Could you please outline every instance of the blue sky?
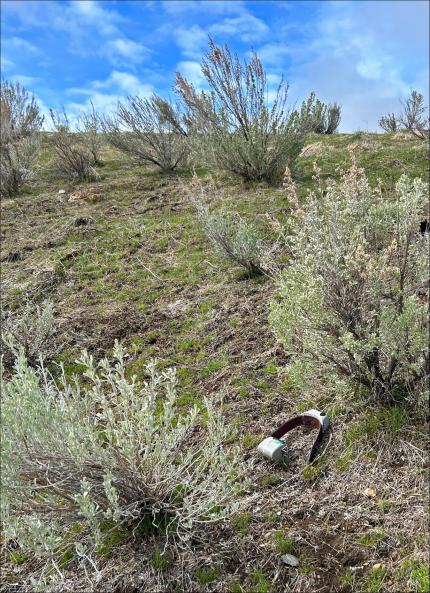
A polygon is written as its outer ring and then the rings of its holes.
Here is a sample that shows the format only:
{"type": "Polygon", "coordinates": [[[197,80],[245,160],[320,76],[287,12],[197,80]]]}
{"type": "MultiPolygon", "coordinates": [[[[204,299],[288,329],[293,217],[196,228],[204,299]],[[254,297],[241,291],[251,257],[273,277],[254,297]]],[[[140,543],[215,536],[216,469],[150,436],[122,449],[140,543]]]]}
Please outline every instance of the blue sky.
{"type": "Polygon", "coordinates": [[[175,71],[179,70],[200,88],[206,88],[198,66],[210,33],[217,43],[227,43],[244,58],[253,50],[258,52],[266,68],[273,89],[283,74],[290,85],[291,102],[302,101],[313,89],[323,101],[339,101],[343,108],[342,131],[363,129],[376,130],[379,115],[399,109],[399,99],[416,87],[428,100],[429,74],[429,4],[426,0],[324,1],[247,2],[235,1],[177,1],[7,0],[2,2],[2,77],[21,82],[36,95],[44,109],[64,107],[74,116],[87,107],[91,99],[98,110],[108,112],[114,108],[118,100],[129,94],[149,95],[154,91],[171,97],[175,71]]]}

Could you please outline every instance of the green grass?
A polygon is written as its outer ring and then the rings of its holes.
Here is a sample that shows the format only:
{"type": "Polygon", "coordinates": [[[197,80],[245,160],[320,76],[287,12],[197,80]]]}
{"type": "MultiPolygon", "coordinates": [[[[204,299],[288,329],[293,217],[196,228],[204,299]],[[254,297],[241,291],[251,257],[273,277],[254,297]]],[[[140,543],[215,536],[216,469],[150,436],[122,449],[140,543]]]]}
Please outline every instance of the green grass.
{"type": "Polygon", "coordinates": [[[295,550],[296,546],[295,541],[290,538],[286,537],[282,531],[278,530],[273,534],[275,545],[276,551],[280,554],[292,554],[295,550]]]}
{"type": "Polygon", "coordinates": [[[360,593],[381,593],[383,590],[384,581],[386,577],[386,569],[382,566],[375,565],[369,573],[360,581],[358,591],[360,593]]]}
{"type": "Polygon", "coordinates": [[[375,548],[380,542],[384,541],[387,537],[387,533],[382,529],[372,529],[362,535],[358,538],[357,543],[367,548],[375,548]]]}
{"type": "Polygon", "coordinates": [[[253,517],[253,513],[248,511],[244,511],[237,514],[232,518],[232,525],[236,533],[243,535],[245,535],[248,533],[249,529],[248,529],[252,521],[253,517]]]}
{"type": "Polygon", "coordinates": [[[198,582],[203,585],[211,583],[216,580],[218,576],[218,572],[216,569],[209,567],[203,567],[195,570],[195,577],[198,582]]]}
{"type": "Polygon", "coordinates": [[[271,587],[270,583],[267,579],[263,572],[259,571],[254,571],[250,574],[250,578],[251,588],[247,590],[250,593],[271,593],[271,587]]]}
{"type": "Polygon", "coordinates": [[[160,550],[157,548],[154,552],[151,561],[152,566],[157,570],[160,571],[166,570],[169,565],[170,565],[171,561],[167,554],[161,554],[160,550]]]}

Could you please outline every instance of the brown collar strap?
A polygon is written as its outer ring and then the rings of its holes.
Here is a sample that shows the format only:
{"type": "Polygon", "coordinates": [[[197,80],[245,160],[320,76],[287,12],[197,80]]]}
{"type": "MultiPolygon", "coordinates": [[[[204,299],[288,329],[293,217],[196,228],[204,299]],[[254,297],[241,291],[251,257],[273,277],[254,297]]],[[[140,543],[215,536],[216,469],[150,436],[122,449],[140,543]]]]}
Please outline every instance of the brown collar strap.
{"type": "Polygon", "coordinates": [[[271,438],[282,441],[282,437],[291,430],[299,426],[305,426],[319,430],[318,435],[312,447],[309,457],[309,462],[312,462],[318,454],[321,443],[325,434],[329,428],[330,424],[329,418],[326,414],[315,409],[311,409],[298,416],[294,417],[283,424],[271,434],[271,438]]]}

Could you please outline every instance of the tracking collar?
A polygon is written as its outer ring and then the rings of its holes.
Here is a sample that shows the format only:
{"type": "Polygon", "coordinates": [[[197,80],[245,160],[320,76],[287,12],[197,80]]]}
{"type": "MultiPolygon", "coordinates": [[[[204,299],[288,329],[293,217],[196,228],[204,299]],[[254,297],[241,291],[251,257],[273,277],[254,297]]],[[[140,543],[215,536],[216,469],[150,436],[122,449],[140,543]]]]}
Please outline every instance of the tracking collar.
{"type": "Polygon", "coordinates": [[[315,409],[311,409],[298,416],[294,417],[283,424],[279,428],[273,432],[271,436],[263,440],[258,446],[258,450],[266,457],[275,462],[280,462],[287,456],[287,446],[284,440],[281,439],[287,432],[299,426],[306,426],[312,428],[318,429],[318,435],[311,449],[309,457],[309,463],[313,462],[317,455],[323,438],[330,426],[330,422],[329,418],[326,414],[315,409]]]}

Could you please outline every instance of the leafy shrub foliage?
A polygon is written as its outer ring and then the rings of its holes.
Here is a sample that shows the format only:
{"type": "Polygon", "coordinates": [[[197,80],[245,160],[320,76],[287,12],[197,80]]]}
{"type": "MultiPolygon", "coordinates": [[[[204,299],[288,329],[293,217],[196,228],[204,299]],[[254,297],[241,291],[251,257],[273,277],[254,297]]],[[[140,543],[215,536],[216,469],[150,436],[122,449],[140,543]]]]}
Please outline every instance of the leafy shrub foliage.
{"type": "Polygon", "coordinates": [[[29,366],[22,351],[17,360],[12,379],[4,384],[1,416],[3,429],[2,444],[2,507],[3,537],[17,542],[25,554],[33,554],[40,560],[38,577],[60,571],[58,559],[68,553],[87,560],[94,566],[106,540],[117,529],[138,529],[143,524],[149,524],[175,536],[177,541],[186,538],[201,525],[218,520],[236,508],[236,497],[243,487],[243,467],[238,450],[223,446],[230,434],[220,413],[205,399],[205,425],[197,440],[195,435],[198,412],[195,407],[184,414],[179,410],[175,369],[157,372],[154,362],[148,365],[149,380],[142,385],[134,377],[128,378],[125,368],[126,351],[116,342],[113,353],[113,363],[104,358],[98,365],[86,351],[77,362],[84,371],[76,381],[69,382],[64,374],[56,384],[43,370],[39,373],[29,366]]]}
{"type": "Polygon", "coordinates": [[[278,294],[272,305],[271,322],[278,337],[297,361],[307,363],[315,375],[333,372],[367,388],[375,398],[387,402],[418,395],[424,390],[429,374],[428,329],[428,233],[419,233],[427,189],[420,179],[399,178],[393,197],[383,195],[379,188],[371,188],[362,170],[354,164],[339,183],[331,182],[325,191],[311,194],[305,210],[296,209],[292,247],[295,261],[280,277],[278,294]]]}
{"type": "Polygon", "coordinates": [[[59,346],[55,339],[56,329],[53,305],[50,301],[46,301],[41,307],[27,303],[22,312],[10,312],[4,315],[2,321],[2,331],[3,361],[7,367],[11,367],[20,350],[23,351],[29,364],[33,366],[39,365],[42,358],[46,362],[52,359],[59,350],[59,346]]]}
{"type": "Polygon", "coordinates": [[[119,103],[117,113],[114,118],[104,118],[103,123],[103,128],[107,135],[109,142],[120,150],[130,155],[140,163],[147,163],[157,165],[164,173],[172,173],[176,168],[186,164],[189,152],[188,132],[182,121],[182,116],[178,107],[156,95],[154,95],[148,99],[142,99],[138,97],[128,97],[125,103],[119,103]]]}
{"type": "Polygon", "coordinates": [[[34,97],[30,96],[27,90],[18,83],[11,83],[7,81],[1,83],[0,90],[0,161],[1,173],[0,192],[1,196],[11,196],[17,193],[24,183],[32,179],[32,167],[38,144],[37,133],[43,124],[43,118],[34,97]]]}
{"type": "Polygon", "coordinates": [[[93,153],[83,140],[83,136],[72,132],[70,123],[66,112],[57,112],[50,110],[52,124],[54,129],[53,136],[53,143],[56,155],[55,166],[60,175],[67,179],[74,181],[88,181],[96,179],[98,176],[96,170],[94,169],[95,161],[93,153]]]}
{"type": "Polygon", "coordinates": [[[209,49],[202,62],[202,72],[210,86],[210,93],[198,92],[181,74],[177,73],[176,88],[188,110],[187,116],[190,126],[194,126],[195,137],[199,143],[199,148],[209,161],[248,180],[265,180],[270,182],[279,181],[286,166],[292,167],[303,146],[305,135],[309,131],[308,120],[301,118],[298,111],[287,110],[286,106],[288,87],[281,80],[270,106],[268,100],[268,87],[266,73],[257,55],[253,54],[250,61],[242,63],[237,55],[232,54],[228,46],[219,47],[210,38],[209,49]]]}

